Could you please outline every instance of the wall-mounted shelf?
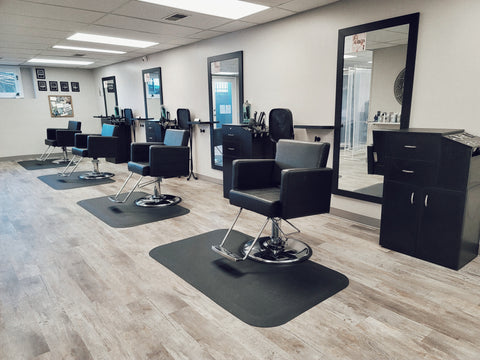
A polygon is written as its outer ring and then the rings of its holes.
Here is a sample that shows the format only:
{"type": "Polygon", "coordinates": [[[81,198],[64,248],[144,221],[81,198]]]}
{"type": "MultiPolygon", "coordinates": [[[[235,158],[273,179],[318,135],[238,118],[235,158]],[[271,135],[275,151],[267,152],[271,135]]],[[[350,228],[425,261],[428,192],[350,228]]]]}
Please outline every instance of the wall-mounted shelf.
{"type": "Polygon", "coordinates": [[[332,125],[294,125],[294,128],[303,129],[316,129],[333,130],[334,128],[334,126],[332,125]]]}

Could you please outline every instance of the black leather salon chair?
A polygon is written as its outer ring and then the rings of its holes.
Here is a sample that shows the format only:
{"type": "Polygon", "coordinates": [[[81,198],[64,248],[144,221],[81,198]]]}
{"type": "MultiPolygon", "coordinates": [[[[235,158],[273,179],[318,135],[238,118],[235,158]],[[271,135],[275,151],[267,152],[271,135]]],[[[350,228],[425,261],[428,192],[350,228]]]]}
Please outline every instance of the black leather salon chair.
{"type": "Polygon", "coordinates": [[[375,131],[375,129],[372,133],[373,144],[368,146],[367,147],[367,173],[370,174],[384,175],[385,168],[384,163],[385,146],[384,141],[383,133],[380,131],[375,131]]]}
{"type": "Polygon", "coordinates": [[[293,117],[292,113],[289,109],[281,108],[272,109],[269,114],[269,132],[270,138],[273,142],[277,143],[281,139],[294,139],[294,134],[293,117]]]}
{"type": "Polygon", "coordinates": [[[146,207],[160,207],[178,204],[182,199],[178,196],[174,195],[162,194],[160,186],[162,179],[167,178],[185,176],[189,175],[189,151],[188,142],[190,135],[188,130],[172,129],[167,129],[165,135],[163,143],[131,143],[131,160],[128,164],[129,175],[116,195],[109,197],[111,201],[123,203],[127,200],[136,188],[145,186],[154,183],[154,194],[137,200],[135,202],[137,206],[146,207]],[[131,191],[121,199],[121,194],[126,185],[134,173],[140,176],[131,191]],[[156,178],[141,184],[141,180],[146,176],[150,176],[156,178]]]}
{"type": "Polygon", "coordinates": [[[74,156],[70,162],[60,175],[63,176],[69,176],[73,173],[84,158],[92,158],[93,167],[93,171],[80,175],[79,178],[86,180],[111,178],[114,174],[112,173],[99,171],[99,162],[98,158],[115,158],[119,152],[118,145],[118,126],[109,124],[103,124],[101,134],[75,134],[75,145],[72,149],[72,153],[74,156]],[[69,171],[70,167],[79,157],[78,161],[71,171],[69,171]]]}
{"type": "Polygon", "coordinates": [[[288,219],[330,212],[332,169],[325,167],[330,147],[328,143],[298,141],[281,139],[277,144],[277,150],[275,159],[245,159],[233,161],[232,188],[229,193],[230,204],[240,207],[239,212],[220,245],[212,245],[212,250],[233,261],[240,261],[249,258],[266,263],[291,263],[306,260],[311,256],[311,249],[307,244],[291,238],[280,229],[280,220],[284,220],[298,232],[300,231],[288,221],[288,219]],[[240,254],[226,247],[226,243],[231,232],[243,209],[249,210],[266,216],[266,220],[256,238],[243,246],[240,254]],[[267,223],[272,222],[272,232],[270,236],[260,237],[267,223]]]}
{"type": "Polygon", "coordinates": [[[67,164],[70,160],[68,158],[67,147],[71,147],[75,145],[75,133],[81,133],[81,122],[77,121],[69,121],[67,128],[47,128],[47,137],[44,144],[48,146],[44,153],[37,159],[40,161],[46,161],[53,151],[55,147],[61,147],[63,154],[63,158],[52,162],[61,164],[63,163],[67,164]]]}

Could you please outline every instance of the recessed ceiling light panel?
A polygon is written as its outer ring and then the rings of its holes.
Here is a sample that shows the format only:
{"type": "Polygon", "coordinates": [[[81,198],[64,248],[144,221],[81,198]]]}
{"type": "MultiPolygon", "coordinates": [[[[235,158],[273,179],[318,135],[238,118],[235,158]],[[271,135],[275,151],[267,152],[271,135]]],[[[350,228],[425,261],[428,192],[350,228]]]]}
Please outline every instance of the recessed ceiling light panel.
{"type": "Polygon", "coordinates": [[[130,47],[145,48],[159,44],[155,42],[144,41],[121,38],[100,35],[81,33],[77,33],[67,38],[67,40],[72,40],[90,42],[106,44],[115,45],[125,46],[130,47]]]}
{"type": "Polygon", "coordinates": [[[138,0],[142,1],[189,11],[232,19],[239,19],[249,15],[251,15],[269,8],[268,6],[261,5],[238,0],[201,0],[203,1],[195,0],[138,0]]]}
{"type": "Polygon", "coordinates": [[[105,53],[120,54],[124,54],[127,52],[123,51],[111,50],[101,49],[91,48],[79,47],[67,46],[59,45],[55,45],[52,47],[57,49],[76,50],[93,52],[105,53]]]}
{"type": "Polygon", "coordinates": [[[70,60],[52,59],[48,59],[34,58],[29,60],[28,61],[28,62],[33,63],[56,64],[73,65],[88,65],[93,64],[93,61],[88,61],[70,60]]]}

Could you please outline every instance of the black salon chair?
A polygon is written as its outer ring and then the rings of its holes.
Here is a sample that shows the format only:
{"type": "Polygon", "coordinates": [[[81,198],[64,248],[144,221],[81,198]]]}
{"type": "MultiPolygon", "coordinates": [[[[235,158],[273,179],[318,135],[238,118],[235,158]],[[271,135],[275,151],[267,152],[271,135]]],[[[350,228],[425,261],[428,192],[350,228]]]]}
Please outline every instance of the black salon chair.
{"type": "Polygon", "coordinates": [[[73,158],[60,175],[63,176],[69,176],[73,173],[84,158],[92,158],[93,167],[93,171],[80,175],[79,178],[86,180],[103,179],[113,177],[115,174],[108,172],[99,172],[99,162],[98,158],[113,158],[117,156],[119,152],[118,139],[118,126],[109,124],[103,124],[101,134],[75,134],[75,145],[72,149],[73,158]],[[78,161],[70,172],[69,170],[78,157],[78,161]]]}
{"type": "Polygon", "coordinates": [[[116,195],[109,197],[110,200],[119,203],[125,203],[136,188],[143,187],[150,184],[155,183],[154,194],[137,200],[135,202],[137,206],[146,207],[160,207],[178,204],[182,199],[178,196],[174,195],[162,194],[160,186],[162,179],[167,178],[185,176],[189,175],[189,152],[188,141],[190,136],[188,130],[172,129],[167,129],[165,135],[163,143],[131,143],[131,160],[128,164],[129,175],[116,195]],[[131,191],[122,198],[120,197],[122,192],[134,173],[140,176],[131,191]],[[155,179],[142,183],[141,180],[146,176],[156,177],[155,179]]]}
{"type": "Polygon", "coordinates": [[[384,160],[385,148],[384,139],[382,131],[378,131],[374,130],[372,133],[373,144],[368,146],[367,147],[367,173],[369,174],[384,175],[385,169],[384,160]]]}
{"type": "Polygon", "coordinates": [[[281,139],[294,139],[294,134],[293,117],[292,113],[289,109],[281,108],[272,109],[269,114],[269,132],[270,138],[273,142],[277,143],[281,139]]]}
{"type": "Polygon", "coordinates": [[[46,161],[53,151],[55,147],[61,147],[63,154],[63,158],[52,162],[60,164],[69,162],[68,156],[67,147],[71,147],[75,145],[75,133],[81,133],[81,122],[77,121],[69,121],[67,128],[47,128],[47,137],[44,144],[48,146],[44,153],[37,159],[40,161],[46,161]]]}
{"type": "Polygon", "coordinates": [[[232,178],[232,188],[229,193],[230,204],[241,207],[234,221],[220,245],[212,245],[212,250],[233,261],[240,261],[249,258],[266,263],[293,263],[308,259],[311,255],[311,250],[308,245],[300,241],[289,238],[289,234],[284,233],[279,226],[282,218],[298,232],[299,231],[288,219],[330,212],[332,169],[325,167],[330,147],[328,143],[308,142],[280,139],[277,144],[277,150],[275,159],[245,159],[233,161],[232,178]],[[239,254],[225,245],[230,233],[244,208],[248,210],[267,216],[266,220],[255,239],[245,244],[239,254]],[[272,224],[272,232],[270,236],[259,237],[270,220],[272,224]]]}

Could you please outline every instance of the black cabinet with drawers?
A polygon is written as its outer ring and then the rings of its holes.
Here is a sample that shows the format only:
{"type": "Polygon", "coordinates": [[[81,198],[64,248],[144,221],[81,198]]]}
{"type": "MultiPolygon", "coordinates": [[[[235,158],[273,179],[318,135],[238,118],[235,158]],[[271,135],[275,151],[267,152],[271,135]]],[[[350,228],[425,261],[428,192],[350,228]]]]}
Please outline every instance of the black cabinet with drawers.
{"type": "Polygon", "coordinates": [[[155,120],[148,120],[150,121],[145,121],[145,127],[146,141],[149,142],[163,142],[165,133],[165,128],[162,124],[161,121],[155,120]]]}
{"type": "Polygon", "coordinates": [[[387,145],[385,149],[385,170],[380,239],[381,246],[447,267],[458,270],[478,255],[480,228],[480,155],[480,138],[466,133],[461,130],[433,129],[405,129],[401,130],[380,131],[387,145]]]}
{"type": "Polygon", "coordinates": [[[259,132],[253,131],[246,126],[238,125],[223,125],[222,128],[223,134],[222,138],[223,160],[223,189],[224,197],[228,198],[228,195],[231,188],[232,180],[232,164],[233,160],[238,159],[263,158],[273,158],[274,156],[275,143],[271,141],[266,132],[259,132]]]}

